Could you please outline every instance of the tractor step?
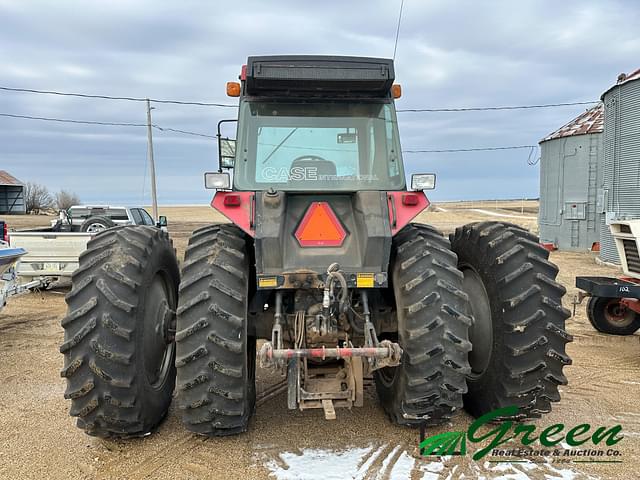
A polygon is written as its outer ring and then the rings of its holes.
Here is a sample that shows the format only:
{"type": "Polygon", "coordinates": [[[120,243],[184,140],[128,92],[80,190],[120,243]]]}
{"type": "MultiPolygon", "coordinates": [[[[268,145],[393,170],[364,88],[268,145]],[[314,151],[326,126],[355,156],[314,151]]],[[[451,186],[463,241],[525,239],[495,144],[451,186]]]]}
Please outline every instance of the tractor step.
{"type": "Polygon", "coordinates": [[[330,420],[335,420],[336,418],[336,413],[333,404],[332,400],[328,399],[324,399],[326,400],[322,400],[322,404],[324,411],[325,419],[330,420]]]}

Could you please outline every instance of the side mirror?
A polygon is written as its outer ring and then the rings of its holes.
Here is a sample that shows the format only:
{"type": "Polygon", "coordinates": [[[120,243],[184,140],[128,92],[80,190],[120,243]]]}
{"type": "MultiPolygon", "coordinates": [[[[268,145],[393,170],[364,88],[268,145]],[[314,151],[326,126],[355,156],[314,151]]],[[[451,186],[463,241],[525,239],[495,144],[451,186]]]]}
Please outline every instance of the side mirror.
{"type": "Polygon", "coordinates": [[[219,160],[221,168],[233,168],[235,160],[236,152],[236,140],[227,138],[219,138],[219,160]]]}
{"type": "Polygon", "coordinates": [[[163,215],[160,215],[157,224],[158,227],[166,227],[168,224],[167,217],[163,215]]]}
{"type": "Polygon", "coordinates": [[[205,186],[206,189],[211,189],[224,190],[230,188],[230,178],[229,173],[225,172],[208,172],[204,174],[205,186]]]}
{"type": "Polygon", "coordinates": [[[431,190],[435,188],[436,180],[436,174],[413,174],[411,178],[411,189],[417,191],[427,190],[431,190]]]}

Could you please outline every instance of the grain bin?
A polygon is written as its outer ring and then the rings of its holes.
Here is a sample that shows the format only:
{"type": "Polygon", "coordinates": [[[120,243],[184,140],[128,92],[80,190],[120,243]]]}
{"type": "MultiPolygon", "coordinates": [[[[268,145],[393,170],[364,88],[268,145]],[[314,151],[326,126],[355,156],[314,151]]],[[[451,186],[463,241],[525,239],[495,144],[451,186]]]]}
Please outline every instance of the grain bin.
{"type": "Polygon", "coordinates": [[[603,261],[619,263],[616,248],[607,224],[612,220],[640,219],[640,69],[628,75],[621,74],[616,84],[604,93],[601,98],[604,104],[604,182],[601,194],[605,212],[602,222],[601,249],[600,256],[603,261]]]}
{"type": "Polygon", "coordinates": [[[540,141],[541,150],[539,231],[541,242],[551,244],[560,249],[567,250],[589,250],[600,240],[602,208],[597,209],[597,194],[603,180],[603,105],[598,104],[540,141]]]}

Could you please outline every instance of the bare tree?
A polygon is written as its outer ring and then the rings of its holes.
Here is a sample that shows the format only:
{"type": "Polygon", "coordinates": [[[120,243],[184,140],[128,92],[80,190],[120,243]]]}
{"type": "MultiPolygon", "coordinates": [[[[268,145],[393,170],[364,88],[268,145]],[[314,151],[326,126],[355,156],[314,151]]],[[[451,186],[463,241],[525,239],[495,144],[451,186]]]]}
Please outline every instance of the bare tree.
{"type": "Polygon", "coordinates": [[[39,213],[39,211],[48,209],[52,207],[54,202],[53,198],[46,187],[40,184],[29,182],[25,186],[24,192],[25,198],[25,204],[27,213],[39,213]]]}
{"type": "Polygon", "coordinates": [[[80,199],[77,194],[73,192],[69,192],[65,190],[62,190],[56,194],[55,203],[58,210],[66,210],[72,206],[80,204],[80,199]]]}

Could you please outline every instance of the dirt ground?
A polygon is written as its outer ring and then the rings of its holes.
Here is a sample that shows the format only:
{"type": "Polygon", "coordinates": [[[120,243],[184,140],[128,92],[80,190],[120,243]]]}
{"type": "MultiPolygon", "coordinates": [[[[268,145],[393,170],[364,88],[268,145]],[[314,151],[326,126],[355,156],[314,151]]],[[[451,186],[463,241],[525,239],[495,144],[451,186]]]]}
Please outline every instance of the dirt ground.
{"type": "MultiPolygon", "coordinates": [[[[181,426],[178,413],[173,407],[158,431],[142,439],[126,441],[106,441],[89,437],[75,427],[63,395],[65,384],[59,373],[64,360],[58,350],[64,334],[59,322],[65,311],[64,289],[13,298],[0,315],[0,478],[196,479],[215,478],[337,478],[398,479],[473,478],[533,479],[612,478],[621,480],[638,478],[640,443],[640,408],[636,407],[640,392],[640,336],[617,337],[600,334],[589,325],[583,304],[577,308],[577,315],[569,320],[567,327],[575,341],[567,346],[574,363],[565,369],[570,384],[561,388],[563,399],[546,418],[533,422],[540,430],[555,423],[564,423],[568,428],[584,423],[600,426],[622,425],[624,439],[613,448],[620,450],[619,463],[563,463],[547,458],[519,463],[474,462],[469,456],[423,459],[417,455],[418,431],[390,425],[378,404],[373,386],[367,389],[364,408],[337,411],[337,421],[324,421],[321,411],[288,412],[284,393],[259,405],[248,433],[231,438],[209,439],[192,435],[181,426]]],[[[448,232],[465,222],[487,219],[511,221],[536,230],[537,203],[520,201],[467,204],[441,204],[419,218],[448,232]]],[[[560,280],[568,289],[564,304],[570,309],[575,275],[616,275],[616,269],[598,265],[592,253],[555,252],[551,259],[560,266],[560,280]]],[[[170,231],[181,258],[190,231],[219,217],[208,207],[168,207],[160,209],[169,219],[170,231]]],[[[429,435],[454,430],[466,431],[473,418],[461,411],[450,424],[428,431],[429,435]]],[[[12,227],[21,228],[48,224],[50,216],[5,217],[12,227]]],[[[281,379],[276,375],[258,371],[258,394],[281,379]]]]}

